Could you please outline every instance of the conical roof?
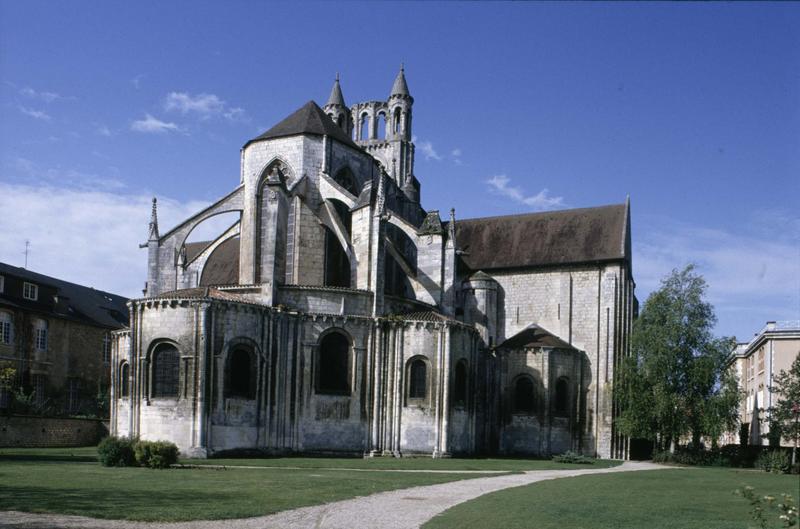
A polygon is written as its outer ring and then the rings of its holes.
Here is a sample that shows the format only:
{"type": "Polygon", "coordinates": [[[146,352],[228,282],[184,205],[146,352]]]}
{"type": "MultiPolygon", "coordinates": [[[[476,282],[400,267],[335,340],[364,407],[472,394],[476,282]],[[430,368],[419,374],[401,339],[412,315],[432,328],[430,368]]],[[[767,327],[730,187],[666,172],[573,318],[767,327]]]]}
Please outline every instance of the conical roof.
{"type": "Polygon", "coordinates": [[[261,135],[247,142],[244,147],[254,142],[302,134],[327,135],[353,148],[359,148],[345,132],[333,122],[329,116],[313,101],[309,101],[302,107],[261,135]]]}
{"type": "Polygon", "coordinates": [[[394,81],[390,95],[390,97],[395,95],[404,96],[410,96],[408,86],[404,74],[404,68],[405,67],[401,66],[399,73],[394,81]]]}
{"type": "Polygon", "coordinates": [[[333,86],[328,100],[325,106],[336,105],[344,107],[346,106],[341,89],[339,81],[338,73],[333,86]]]}

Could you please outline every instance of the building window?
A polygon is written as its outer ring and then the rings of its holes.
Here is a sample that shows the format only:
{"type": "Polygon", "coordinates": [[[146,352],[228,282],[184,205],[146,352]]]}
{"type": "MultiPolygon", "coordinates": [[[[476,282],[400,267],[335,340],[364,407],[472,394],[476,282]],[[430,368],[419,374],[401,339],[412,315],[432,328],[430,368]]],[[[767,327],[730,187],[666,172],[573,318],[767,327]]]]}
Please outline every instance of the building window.
{"type": "Polygon", "coordinates": [[[465,406],[467,398],[467,376],[468,372],[466,359],[458,361],[455,368],[455,374],[453,400],[456,406],[465,406]]]}
{"type": "Polygon", "coordinates": [[[119,384],[119,397],[129,397],[129,366],[128,362],[123,362],[120,367],[119,384]]]}
{"type": "Polygon", "coordinates": [[[555,399],[554,414],[557,416],[569,416],[570,407],[569,388],[569,381],[566,377],[562,377],[557,380],[555,387],[555,399]]]}
{"type": "Polygon", "coordinates": [[[48,329],[47,322],[43,320],[36,320],[34,324],[34,343],[36,351],[47,351],[48,345],[48,329]]]}
{"type": "Polygon", "coordinates": [[[318,349],[317,376],[317,393],[326,394],[350,394],[348,376],[348,361],[350,346],[348,338],[340,332],[332,332],[325,335],[320,342],[318,349]]]}
{"type": "Polygon", "coordinates": [[[534,413],[535,407],[535,385],[533,380],[528,376],[523,375],[517,378],[513,387],[513,412],[519,414],[525,414],[529,415],[534,413]]]}
{"type": "Polygon", "coordinates": [[[361,117],[359,131],[359,135],[360,135],[359,139],[362,141],[366,141],[370,139],[369,134],[370,133],[369,128],[369,115],[365,112],[361,117]]]}
{"type": "Polygon", "coordinates": [[[408,366],[408,401],[420,401],[426,399],[427,395],[427,365],[424,359],[420,358],[410,359],[408,366]]]}
{"type": "Polygon", "coordinates": [[[0,312],[0,344],[5,345],[9,345],[13,343],[13,328],[12,319],[10,314],[6,312],[0,312]]]}
{"type": "Polygon", "coordinates": [[[4,291],[4,276],[0,275],[0,293],[3,293],[4,291]]]}
{"type": "Polygon", "coordinates": [[[109,364],[111,360],[111,339],[109,334],[105,333],[103,336],[102,349],[102,356],[104,364],[109,364]]]}
{"type": "Polygon", "coordinates": [[[153,351],[153,358],[152,373],[153,383],[152,396],[155,398],[177,398],[179,395],[179,353],[176,347],[170,344],[161,344],[153,351]]]}
{"type": "Polygon", "coordinates": [[[79,379],[75,378],[70,378],[68,382],[68,413],[75,413],[79,408],[79,389],[80,383],[79,379]]]}
{"type": "Polygon", "coordinates": [[[35,374],[31,376],[31,381],[33,393],[34,400],[37,405],[41,405],[45,402],[46,382],[46,376],[42,374],[35,374]]]}
{"type": "Polygon", "coordinates": [[[250,351],[243,348],[238,348],[233,350],[228,359],[226,393],[228,397],[236,397],[248,399],[254,399],[256,382],[254,360],[253,356],[250,351]]]}
{"type": "Polygon", "coordinates": [[[24,282],[23,291],[23,296],[25,299],[37,301],[38,297],[38,286],[32,283],[24,282]]]}

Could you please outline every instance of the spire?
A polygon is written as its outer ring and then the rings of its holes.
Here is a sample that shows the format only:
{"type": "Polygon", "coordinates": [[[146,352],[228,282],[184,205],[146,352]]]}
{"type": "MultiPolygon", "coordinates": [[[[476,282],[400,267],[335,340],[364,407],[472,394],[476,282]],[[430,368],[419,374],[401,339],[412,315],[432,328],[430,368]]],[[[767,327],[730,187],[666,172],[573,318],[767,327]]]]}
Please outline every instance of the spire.
{"type": "Polygon", "coordinates": [[[405,78],[404,71],[404,67],[402,63],[401,64],[400,70],[394,82],[391,90],[390,97],[395,96],[410,96],[408,86],[405,78]]]}
{"type": "Polygon", "coordinates": [[[339,74],[337,71],[336,77],[328,101],[325,106],[329,106],[338,105],[344,107],[346,106],[341,89],[339,79],[339,74]]]}
{"type": "Polygon", "coordinates": [[[152,206],[151,217],[149,225],[149,239],[150,241],[159,239],[159,233],[157,215],[157,199],[154,197],[152,201],[152,206]]]}
{"type": "Polygon", "coordinates": [[[455,238],[456,234],[455,229],[455,209],[451,207],[450,212],[450,220],[448,226],[448,238],[451,243],[455,246],[455,238]]]}

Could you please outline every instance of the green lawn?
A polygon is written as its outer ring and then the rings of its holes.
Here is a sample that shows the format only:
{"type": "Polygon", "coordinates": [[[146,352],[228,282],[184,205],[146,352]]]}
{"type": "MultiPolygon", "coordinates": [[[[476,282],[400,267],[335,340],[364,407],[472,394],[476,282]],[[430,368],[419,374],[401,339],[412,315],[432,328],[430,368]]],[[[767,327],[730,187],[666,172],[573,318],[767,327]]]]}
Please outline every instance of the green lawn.
{"type": "Polygon", "coordinates": [[[501,528],[574,529],[581,528],[604,529],[743,529],[755,526],[748,514],[750,507],[746,500],[734,495],[733,491],[746,485],[754,486],[759,495],[792,493],[797,503],[800,483],[797,476],[767,474],[759,471],[715,468],[682,468],[666,470],[642,471],[558,479],[492,493],[449,509],[426,524],[425,529],[448,528],[501,528]]]}
{"type": "Polygon", "coordinates": [[[71,514],[102,518],[161,521],[237,518],[269,514],[279,511],[345,499],[398,488],[441,483],[480,476],[469,474],[378,472],[361,472],[342,470],[244,469],[240,468],[216,469],[211,468],[155,470],[140,468],[105,468],[96,463],[83,462],[33,461],[9,460],[0,460],[0,510],[12,510],[71,514]]]}

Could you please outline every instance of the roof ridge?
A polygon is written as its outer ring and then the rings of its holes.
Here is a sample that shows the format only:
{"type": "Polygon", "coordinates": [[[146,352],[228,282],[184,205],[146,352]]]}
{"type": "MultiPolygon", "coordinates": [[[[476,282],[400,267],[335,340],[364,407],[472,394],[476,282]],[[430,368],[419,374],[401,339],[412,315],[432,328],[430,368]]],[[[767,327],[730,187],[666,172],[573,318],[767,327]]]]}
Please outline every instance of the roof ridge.
{"type": "MultiPolygon", "coordinates": [[[[485,220],[518,218],[552,214],[561,214],[592,210],[597,210],[609,208],[624,207],[625,203],[615,203],[598,206],[595,206],[544,211],[512,214],[504,215],[498,215],[482,217],[460,218],[456,220],[456,225],[466,222],[472,222],[485,220]]],[[[441,224],[446,224],[450,221],[445,221],[441,224]]]]}

